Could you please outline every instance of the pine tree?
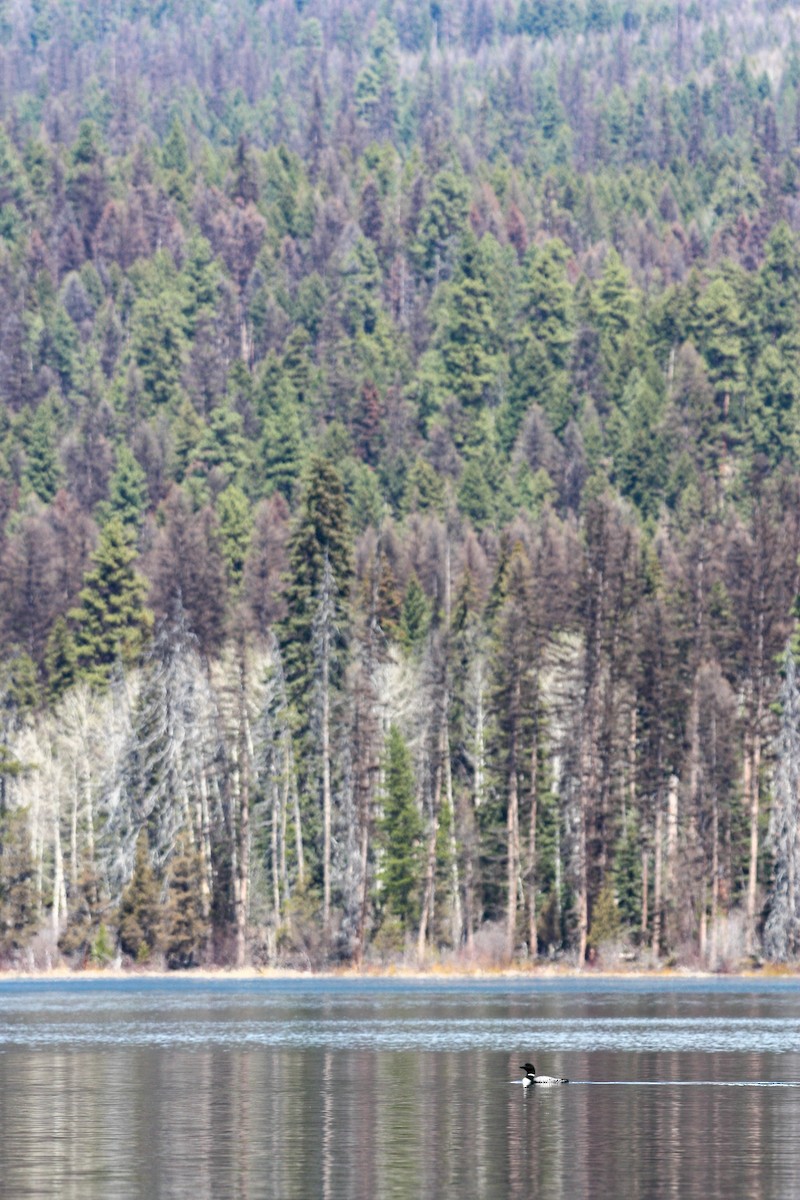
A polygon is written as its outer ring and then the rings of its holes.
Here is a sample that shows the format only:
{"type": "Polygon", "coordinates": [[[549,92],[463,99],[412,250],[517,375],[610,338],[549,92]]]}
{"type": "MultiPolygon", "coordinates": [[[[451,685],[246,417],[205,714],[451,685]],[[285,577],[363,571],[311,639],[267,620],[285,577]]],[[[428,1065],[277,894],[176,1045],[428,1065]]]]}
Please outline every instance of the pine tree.
{"type": "Polygon", "coordinates": [[[27,815],[22,809],[0,811],[0,957],[14,960],[24,946],[36,926],[35,873],[27,815]]]}
{"type": "Polygon", "coordinates": [[[74,637],[66,620],[61,616],[54,624],[48,639],[45,654],[45,669],[47,680],[47,698],[52,703],[56,703],[65,692],[73,685],[77,678],[77,653],[74,637]]]}
{"type": "Polygon", "coordinates": [[[203,916],[200,894],[201,869],[197,853],[185,837],[171,863],[166,910],[164,920],[164,950],[168,967],[172,969],[183,969],[198,965],[203,957],[208,935],[208,924],[203,916]]]}
{"type": "Polygon", "coordinates": [[[146,960],[159,946],[162,934],[163,916],[159,887],[150,861],[149,844],[146,828],[142,827],[137,841],[133,876],[122,894],[118,915],[119,940],[122,951],[139,962],[146,960]]]}
{"type": "Polygon", "coordinates": [[[154,408],[170,405],[177,408],[182,397],[181,380],[187,352],[183,313],[183,295],[158,269],[152,272],[155,287],[138,298],[135,304],[131,318],[130,346],[133,359],[140,372],[145,394],[154,408]]]}
{"type": "Polygon", "coordinates": [[[636,323],[637,299],[629,274],[616,251],[612,250],[607,255],[602,274],[593,297],[593,303],[596,325],[599,332],[604,385],[607,396],[613,399],[620,395],[625,383],[636,323]]]}
{"type": "Polygon", "coordinates": [[[288,694],[298,712],[307,711],[316,668],[313,649],[313,629],[327,563],[333,580],[335,621],[342,639],[346,634],[351,584],[353,572],[347,504],[341,480],[335,468],[323,458],[315,457],[310,463],[300,509],[290,538],[288,580],[285,596],[287,613],[281,627],[280,636],[288,694]]]}
{"type": "Polygon", "coordinates": [[[420,876],[422,865],[422,823],[417,804],[412,759],[398,726],[392,725],[388,731],[384,755],[384,782],[379,837],[383,852],[380,873],[381,887],[386,909],[402,923],[405,930],[409,930],[419,915],[420,876]]]}
{"type": "Polygon", "coordinates": [[[302,470],[303,452],[302,425],[295,396],[288,382],[284,380],[280,385],[270,410],[265,418],[258,458],[266,485],[266,494],[277,490],[288,502],[294,500],[302,470]]]}
{"type": "Polygon", "coordinates": [[[698,306],[698,314],[702,337],[702,348],[708,367],[709,376],[725,415],[731,396],[739,390],[745,375],[745,365],[742,340],[743,328],[743,318],[739,300],[731,284],[725,278],[717,278],[711,283],[703,294],[698,306]]]}
{"type": "Polygon", "coordinates": [[[424,275],[435,284],[450,275],[458,241],[467,227],[469,196],[469,187],[462,173],[449,169],[437,173],[432,182],[429,197],[421,216],[418,235],[414,250],[414,254],[424,275]]]}
{"type": "Polygon", "coordinates": [[[38,407],[31,422],[26,443],[26,457],[24,477],[27,484],[44,503],[49,503],[55,495],[61,479],[61,471],[56,450],[55,419],[53,408],[48,402],[43,402],[38,407]]]}
{"type": "Polygon", "coordinates": [[[109,482],[109,498],[99,506],[98,516],[104,522],[115,516],[119,517],[124,527],[133,534],[138,534],[144,519],[148,497],[146,476],[130,448],[126,443],[122,443],[117,452],[117,464],[116,469],[109,482]]]}
{"type": "Polygon", "coordinates": [[[452,394],[468,409],[474,410],[496,398],[501,380],[507,371],[507,360],[503,352],[491,293],[485,275],[476,239],[470,231],[463,235],[458,267],[452,281],[441,288],[436,299],[437,319],[428,369],[432,374],[435,388],[443,397],[452,394]]]}
{"type": "Polygon", "coordinates": [[[416,575],[412,574],[407,585],[400,616],[400,627],[401,641],[406,648],[413,651],[419,648],[428,633],[431,617],[430,606],[424,591],[416,575]]]}
{"type": "Polygon", "coordinates": [[[554,429],[559,433],[573,414],[567,371],[574,333],[575,319],[572,291],[565,271],[570,252],[560,239],[554,239],[543,247],[534,249],[528,257],[522,291],[521,315],[523,324],[516,338],[516,351],[511,360],[510,428],[506,432],[507,441],[511,441],[526,411],[533,402],[539,403],[548,416],[554,429]]]}
{"type": "Polygon", "coordinates": [[[231,484],[220,494],[217,504],[219,523],[220,544],[227,571],[228,581],[232,588],[238,588],[241,583],[253,528],[252,509],[243,491],[236,484],[231,484]]]}
{"type": "Polygon", "coordinates": [[[76,627],[75,636],[80,675],[96,685],[104,686],[108,681],[111,670],[117,661],[128,667],[137,662],[153,623],[152,613],[144,606],[147,584],[134,567],[137,555],[130,536],[119,517],[113,517],[104,528],[98,547],[93,556],[94,567],[86,574],[80,596],[80,604],[70,615],[76,627]]]}

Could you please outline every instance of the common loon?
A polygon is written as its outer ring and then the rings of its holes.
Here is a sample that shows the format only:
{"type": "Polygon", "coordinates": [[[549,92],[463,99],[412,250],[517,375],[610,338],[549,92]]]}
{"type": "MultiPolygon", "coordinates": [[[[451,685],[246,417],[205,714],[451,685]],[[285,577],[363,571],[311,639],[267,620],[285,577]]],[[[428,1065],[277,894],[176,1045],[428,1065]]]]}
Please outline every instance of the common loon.
{"type": "Polygon", "coordinates": [[[540,1075],[536,1076],[535,1066],[530,1063],[526,1063],[521,1068],[525,1073],[525,1077],[522,1082],[524,1087],[528,1087],[534,1084],[539,1085],[550,1085],[565,1084],[570,1081],[566,1078],[540,1075]]]}

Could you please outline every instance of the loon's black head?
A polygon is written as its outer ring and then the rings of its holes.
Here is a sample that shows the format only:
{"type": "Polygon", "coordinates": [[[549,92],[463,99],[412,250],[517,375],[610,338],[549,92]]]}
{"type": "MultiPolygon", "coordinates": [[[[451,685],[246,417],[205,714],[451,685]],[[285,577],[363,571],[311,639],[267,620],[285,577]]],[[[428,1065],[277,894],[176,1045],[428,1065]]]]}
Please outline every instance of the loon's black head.
{"type": "Polygon", "coordinates": [[[527,1075],[532,1076],[536,1074],[534,1065],[530,1063],[526,1063],[521,1068],[527,1075]]]}

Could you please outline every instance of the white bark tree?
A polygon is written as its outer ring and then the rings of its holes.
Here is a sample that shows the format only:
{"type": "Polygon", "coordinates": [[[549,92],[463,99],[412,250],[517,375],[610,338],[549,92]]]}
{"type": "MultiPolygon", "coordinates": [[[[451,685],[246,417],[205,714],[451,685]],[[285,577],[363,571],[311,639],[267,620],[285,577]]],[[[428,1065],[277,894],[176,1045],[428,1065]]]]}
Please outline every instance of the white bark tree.
{"type": "Polygon", "coordinates": [[[774,858],[774,876],[772,885],[770,911],[764,930],[764,951],[770,959],[780,961],[795,960],[800,952],[800,685],[796,663],[792,651],[788,650],[785,657],[784,678],[780,694],[781,713],[779,730],[775,747],[776,762],[773,787],[773,800],[769,825],[769,839],[774,858]]]}

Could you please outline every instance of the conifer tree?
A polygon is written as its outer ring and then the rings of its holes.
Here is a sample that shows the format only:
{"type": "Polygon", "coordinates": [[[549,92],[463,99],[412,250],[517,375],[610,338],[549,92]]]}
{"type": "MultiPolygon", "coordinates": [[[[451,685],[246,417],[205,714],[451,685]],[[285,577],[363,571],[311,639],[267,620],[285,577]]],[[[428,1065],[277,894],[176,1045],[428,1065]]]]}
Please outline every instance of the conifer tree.
{"type": "Polygon", "coordinates": [[[104,686],[116,661],[128,667],[137,661],[151,629],[153,620],[151,612],[144,605],[147,583],[134,567],[137,555],[130,536],[119,517],[113,517],[104,528],[98,547],[93,556],[94,567],[85,576],[79,606],[70,613],[76,629],[76,646],[80,675],[97,685],[104,686]]]}
{"type": "Polygon", "coordinates": [[[409,750],[398,727],[393,724],[388,731],[384,755],[384,783],[379,836],[383,851],[380,875],[382,894],[387,910],[399,920],[407,932],[418,918],[422,860],[422,823],[416,800],[413,766],[409,750]]]}
{"type": "Polygon", "coordinates": [[[172,969],[183,969],[198,965],[202,959],[208,935],[208,924],[203,915],[200,899],[199,881],[201,873],[197,852],[185,836],[171,864],[164,924],[164,948],[167,964],[172,969]]]}
{"type": "Polygon", "coordinates": [[[55,418],[52,405],[44,401],[38,406],[31,422],[26,444],[25,481],[44,503],[49,503],[55,495],[61,479],[61,471],[56,451],[55,418]]]}
{"type": "Polygon", "coordinates": [[[47,697],[51,704],[59,700],[78,678],[78,652],[72,632],[64,617],[59,617],[54,624],[47,641],[47,647],[44,653],[44,670],[47,674],[47,697]]]}
{"type": "Polygon", "coordinates": [[[340,638],[344,638],[347,626],[351,583],[353,571],[347,504],[339,473],[327,460],[317,457],[310,461],[303,498],[290,539],[288,581],[285,596],[288,615],[282,623],[280,635],[288,695],[299,712],[310,698],[315,672],[313,629],[327,563],[332,577],[334,618],[340,638]]]}
{"type": "Polygon", "coordinates": [[[13,810],[3,809],[0,813],[0,957],[14,959],[26,943],[36,924],[35,872],[26,813],[20,809],[13,810]]]}
{"type": "Polygon", "coordinates": [[[142,827],[137,842],[133,875],[121,898],[118,916],[119,942],[123,952],[140,962],[148,958],[159,946],[162,932],[163,916],[159,887],[150,861],[149,844],[146,828],[142,827]]]}
{"type": "Polygon", "coordinates": [[[109,482],[109,498],[98,507],[98,514],[101,520],[106,521],[114,516],[118,516],[124,527],[133,534],[138,533],[144,519],[147,503],[147,480],[145,474],[128,445],[124,443],[118,448],[116,469],[109,482]]]}
{"type": "Polygon", "coordinates": [[[400,617],[400,627],[401,641],[407,649],[414,650],[420,646],[427,634],[431,618],[430,608],[426,595],[416,575],[412,574],[408,583],[402,605],[400,617]]]}
{"type": "Polygon", "coordinates": [[[253,526],[251,507],[243,491],[235,484],[231,484],[220,494],[217,505],[221,551],[226,564],[228,580],[231,587],[236,588],[241,584],[253,526]]]}

